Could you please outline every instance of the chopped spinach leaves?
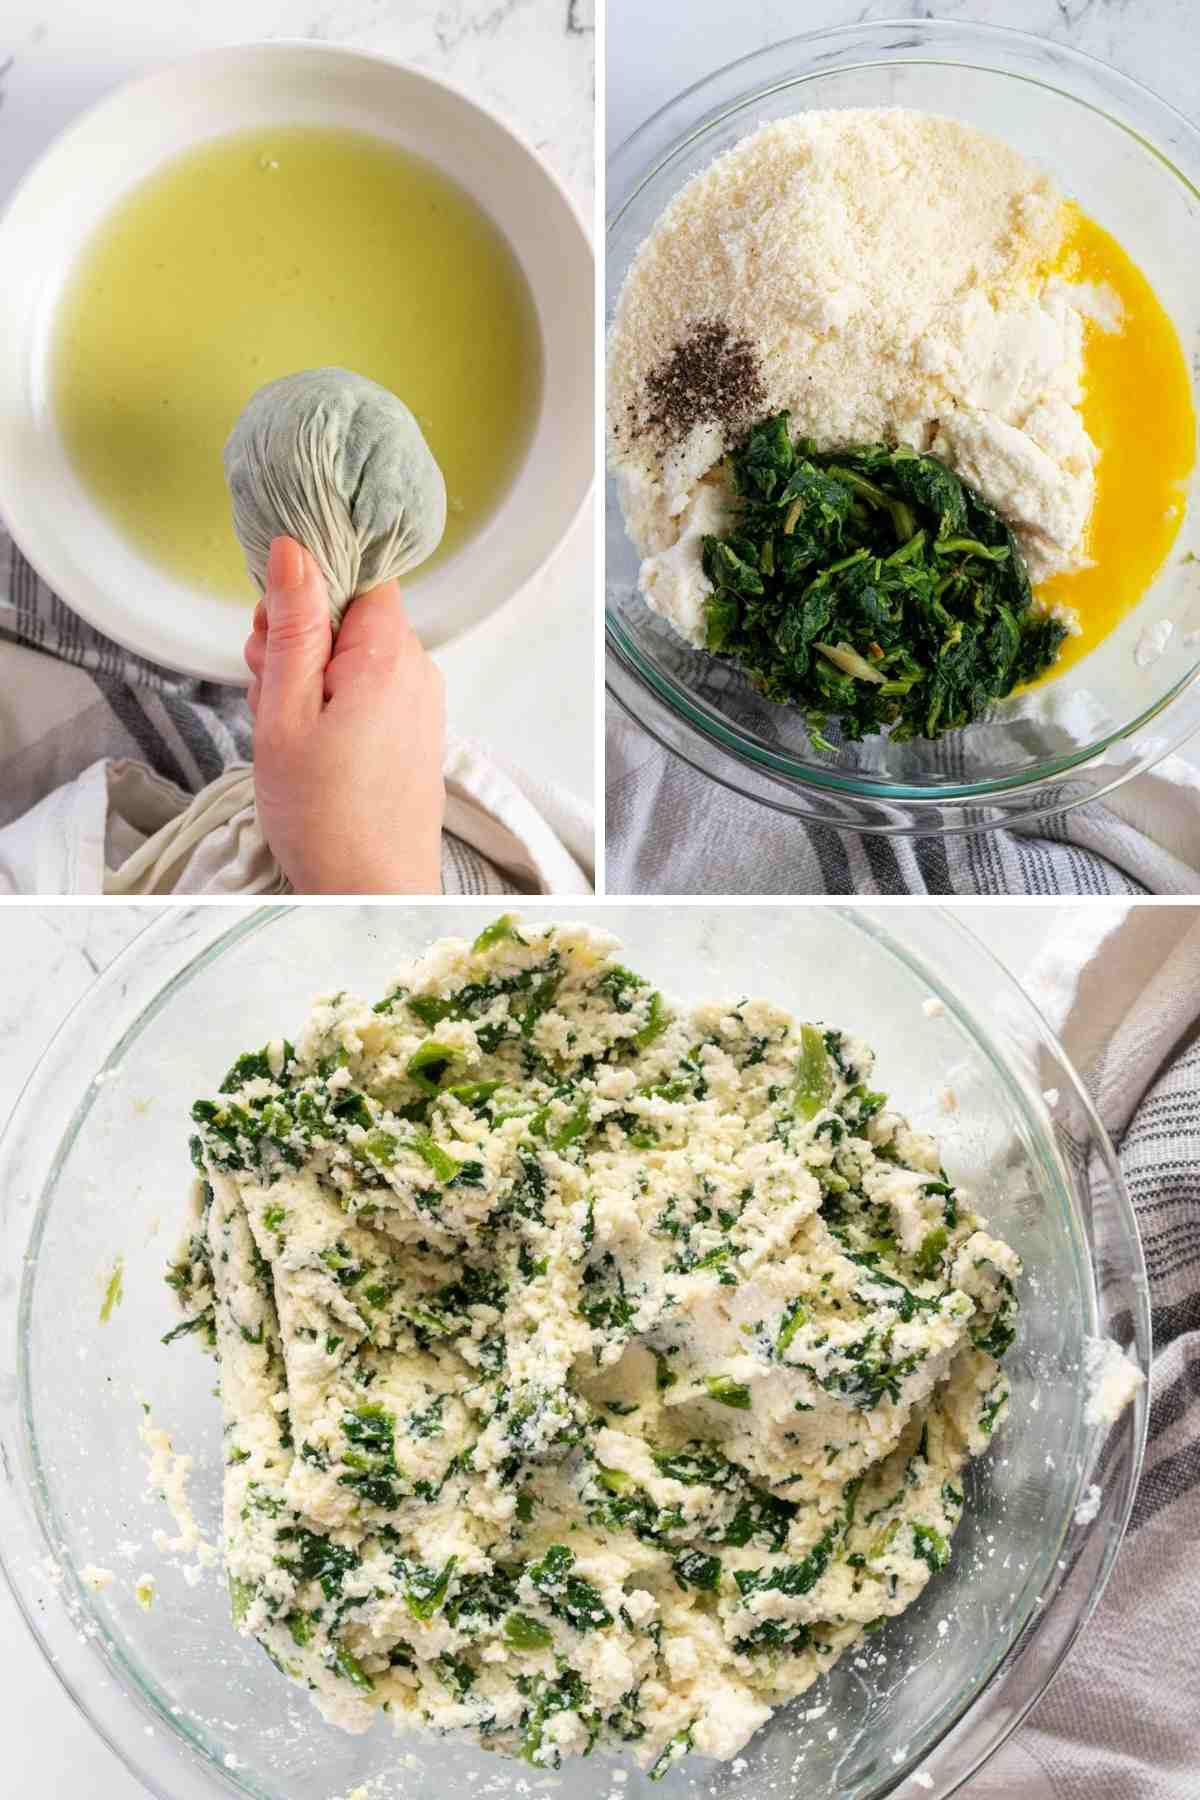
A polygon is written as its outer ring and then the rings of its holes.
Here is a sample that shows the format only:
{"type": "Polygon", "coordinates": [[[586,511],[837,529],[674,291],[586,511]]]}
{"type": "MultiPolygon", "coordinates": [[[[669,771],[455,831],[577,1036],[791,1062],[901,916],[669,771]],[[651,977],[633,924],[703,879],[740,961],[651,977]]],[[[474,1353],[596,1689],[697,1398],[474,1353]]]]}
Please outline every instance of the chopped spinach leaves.
{"type": "Polygon", "coordinates": [[[908,448],[874,444],[826,454],[804,438],[793,443],[786,412],[762,421],[730,459],[739,508],[730,533],[704,539],[702,567],[714,590],[706,603],[707,648],[738,663],[767,699],[804,709],[815,745],[829,750],[823,727],[835,718],[851,741],[890,728],[893,738],[932,738],[973,723],[1018,686],[1035,679],[1054,663],[1067,630],[1063,622],[1035,608],[1026,567],[1011,530],[994,509],[939,460],[908,448]]]}
{"type": "Polygon", "coordinates": [[[578,1631],[585,1632],[594,1628],[612,1625],[612,1615],[604,1605],[599,1591],[590,1583],[571,1572],[576,1560],[574,1553],[564,1545],[552,1545],[540,1561],[530,1566],[527,1572],[531,1581],[553,1614],[563,1618],[578,1631]]]}

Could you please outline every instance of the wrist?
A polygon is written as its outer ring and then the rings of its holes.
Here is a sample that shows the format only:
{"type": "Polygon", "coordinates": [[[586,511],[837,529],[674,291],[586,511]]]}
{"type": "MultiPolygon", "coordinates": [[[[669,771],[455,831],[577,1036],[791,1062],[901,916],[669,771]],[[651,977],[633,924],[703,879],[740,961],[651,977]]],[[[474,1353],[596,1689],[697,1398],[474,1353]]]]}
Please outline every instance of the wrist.
{"type": "Polygon", "coordinates": [[[409,847],[403,852],[372,854],[357,847],[352,855],[279,859],[294,893],[305,895],[339,895],[440,896],[442,892],[440,837],[440,833],[435,846],[409,847]]]}

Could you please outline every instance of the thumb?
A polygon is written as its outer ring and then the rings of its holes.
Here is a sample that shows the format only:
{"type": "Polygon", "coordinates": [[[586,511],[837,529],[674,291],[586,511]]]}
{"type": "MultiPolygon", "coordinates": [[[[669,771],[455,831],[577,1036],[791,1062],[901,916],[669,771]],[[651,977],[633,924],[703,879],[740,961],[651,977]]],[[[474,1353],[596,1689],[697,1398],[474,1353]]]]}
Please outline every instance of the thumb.
{"type": "Polygon", "coordinates": [[[408,619],[400,591],[394,580],[355,597],[343,616],[333,656],[325,673],[325,691],[331,700],[341,690],[364,681],[382,682],[390,679],[405,656],[421,653],[419,640],[408,619]]]}
{"type": "Polygon", "coordinates": [[[267,628],[257,719],[264,730],[289,733],[309,726],[320,713],[324,698],[323,675],[332,647],[332,630],[325,584],[311,556],[293,539],[280,535],[271,543],[264,600],[267,628]]]}

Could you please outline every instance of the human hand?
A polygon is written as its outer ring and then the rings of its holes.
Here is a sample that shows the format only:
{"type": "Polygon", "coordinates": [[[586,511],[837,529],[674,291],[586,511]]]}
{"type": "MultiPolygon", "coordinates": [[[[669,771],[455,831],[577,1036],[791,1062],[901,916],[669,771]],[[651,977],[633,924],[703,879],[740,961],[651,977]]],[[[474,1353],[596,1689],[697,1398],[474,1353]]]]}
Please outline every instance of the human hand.
{"type": "Polygon", "coordinates": [[[396,582],[386,583],[351,602],[334,644],[323,578],[309,554],[291,538],[278,537],[272,543],[264,595],[243,653],[252,675],[248,698],[254,718],[254,772],[258,814],[266,839],[293,888],[300,893],[439,894],[443,810],[444,687],[440,672],[425,652],[408,622],[396,582]]]}

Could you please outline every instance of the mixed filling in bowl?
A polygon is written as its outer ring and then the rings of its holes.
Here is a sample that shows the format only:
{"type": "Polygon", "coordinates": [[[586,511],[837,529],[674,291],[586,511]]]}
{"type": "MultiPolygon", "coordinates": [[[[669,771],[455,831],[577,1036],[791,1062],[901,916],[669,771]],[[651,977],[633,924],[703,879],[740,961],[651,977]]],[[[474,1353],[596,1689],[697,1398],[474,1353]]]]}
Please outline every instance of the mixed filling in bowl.
{"type": "Polygon", "coordinates": [[[656,1777],[691,1750],[726,1758],[865,1635],[904,1610],[950,1559],[966,1461],[987,1448],[1008,1407],[1001,1359],[1015,1332],[1019,1262],[946,1175],[934,1140],[911,1127],[871,1085],[871,1050],[833,1028],[799,1021],[766,1000],[717,1001],[681,1011],[618,960],[616,940],[583,926],[523,926],[504,916],[474,942],[444,939],[406,967],[376,1006],[339,992],[319,1002],[300,1036],[239,1057],[216,1095],[196,1103],[194,1219],[170,1278],[191,1331],[216,1350],[225,1425],[224,1545],[235,1620],[335,1723],[360,1731],[385,1709],[397,1728],[457,1734],[545,1769],[597,1747],[626,1747],[656,1777]]]}
{"type": "Polygon", "coordinates": [[[932,737],[970,721],[1013,688],[1079,659],[1139,600],[1169,552],[1180,525],[1196,444],[1188,365],[1169,317],[1125,250],[1013,147],[952,119],[914,111],[844,109],[804,114],[763,126],[694,177],[671,202],[630,266],[610,333],[609,454],[646,601],[694,646],[737,660],[767,696],[804,708],[817,741],[830,718],[851,738],[891,725],[899,735],[932,737]]]}

